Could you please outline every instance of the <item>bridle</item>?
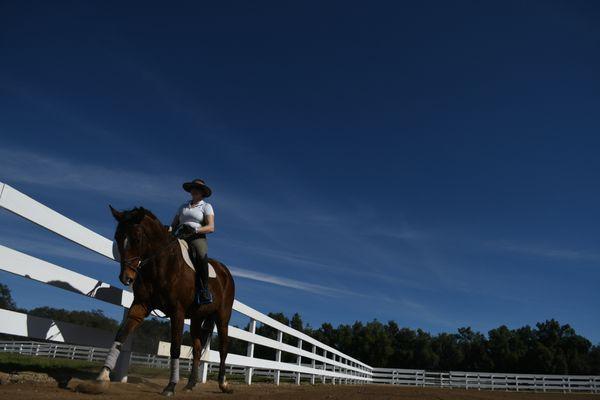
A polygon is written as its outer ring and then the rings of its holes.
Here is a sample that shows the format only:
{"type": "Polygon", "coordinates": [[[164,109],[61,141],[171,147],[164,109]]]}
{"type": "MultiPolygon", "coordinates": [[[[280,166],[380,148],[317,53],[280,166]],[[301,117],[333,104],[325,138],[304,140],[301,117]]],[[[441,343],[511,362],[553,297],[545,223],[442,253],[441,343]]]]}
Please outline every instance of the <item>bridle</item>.
{"type": "Polygon", "coordinates": [[[161,250],[146,258],[142,258],[141,256],[134,256],[120,262],[126,268],[132,271],[137,275],[141,270],[143,266],[163,253],[169,249],[175,244],[178,244],[178,240],[173,240],[172,242],[162,248],[161,250]],[[137,264],[133,265],[137,259],[137,264]]]}

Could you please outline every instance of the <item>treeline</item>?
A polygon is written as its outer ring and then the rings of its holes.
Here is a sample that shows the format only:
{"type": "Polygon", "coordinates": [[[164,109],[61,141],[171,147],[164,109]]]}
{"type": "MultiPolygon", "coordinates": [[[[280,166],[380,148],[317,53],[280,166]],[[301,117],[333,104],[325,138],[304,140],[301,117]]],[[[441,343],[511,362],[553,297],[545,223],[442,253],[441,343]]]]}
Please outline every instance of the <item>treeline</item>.
{"type": "Polygon", "coordinates": [[[274,318],[295,328],[322,342],[372,366],[392,368],[423,369],[435,371],[446,371],[453,370],[499,372],[560,374],[589,374],[600,375],[600,345],[593,346],[589,340],[577,334],[569,324],[563,325],[553,319],[535,324],[535,328],[527,326],[516,329],[510,329],[504,325],[489,331],[487,335],[474,331],[469,327],[461,328],[455,333],[442,333],[433,335],[420,329],[415,330],[401,327],[393,320],[385,324],[376,320],[367,323],[357,322],[351,325],[340,325],[336,328],[327,322],[317,329],[302,325],[301,317],[297,314],[289,320],[280,314],[269,314],[274,318]]]}
{"type": "MultiPolygon", "coordinates": [[[[593,346],[589,340],[577,334],[571,326],[561,324],[553,319],[538,323],[533,327],[528,326],[512,329],[502,326],[491,330],[485,335],[468,327],[458,329],[456,333],[442,333],[433,335],[420,329],[415,330],[399,326],[395,321],[384,323],[375,320],[367,323],[357,322],[351,325],[342,324],[336,327],[326,322],[316,329],[304,324],[300,315],[295,313],[290,319],[281,313],[269,313],[270,317],[374,367],[421,369],[436,371],[460,370],[472,371],[557,374],[583,374],[600,375],[600,345],[593,346]]],[[[105,316],[101,310],[83,311],[70,311],[48,307],[35,308],[27,311],[18,309],[5,285],[0,284],[0,308],[16,310],[38,316],[116,332],[119,323],[115,320],[105,316]]],[[[170,326],[168,320],[149,318],[139,327],[133,338],[133,351],[143,353],[156,353],[159,340],[170,341],[170,326]]],[[[275,350],[257,345],[255,349],[255,357],[275,360],[275,350]]],[[[246,342],[230,339],[230,353],[246,354],[246,342]]],[[[255,333],[277,340],[277,333],[273,328],[259,324],[255,333]]],[[[297,339],[284,334],[282,341],[296,348],[297,339]]],[[[288,353],[282,353],[282,361],[295,362],[297,357],[288,353]]],[[[185,332],[183,343],[191,345],[189,333],[185,332]]],[[[217,338],[213,338],[212,349],[218,348],[217,338]]],[[[312,352],[312,346],[305,343],[303,349],[312,352]]]]}
{"type": "Polygon", "coordinates": [[[600,374],[600,345],[593,346],[589,340],[577,334],[570,325],[562,325],[554,319],[538,323],[534,328],[527,326],[511,330],[504,325],[489,331],[487,335],[474,331],[469,327],[458,329],[456,333],[442,333],[433,335],[420,329],[415,330],[401,327],[393,320],[385,324],[375,320],[367,323],[357,322],[351,325],[344,324],[334,327],[327,322],[317,329],[303,325],[300,315],[296,314],[289,320],[281,314],[269,314],[275,319],[307,334],[322,342],[372,366],[392,368],[423,369],[435,371],[447,371],[451,370],[555,374],[600,374]]]}

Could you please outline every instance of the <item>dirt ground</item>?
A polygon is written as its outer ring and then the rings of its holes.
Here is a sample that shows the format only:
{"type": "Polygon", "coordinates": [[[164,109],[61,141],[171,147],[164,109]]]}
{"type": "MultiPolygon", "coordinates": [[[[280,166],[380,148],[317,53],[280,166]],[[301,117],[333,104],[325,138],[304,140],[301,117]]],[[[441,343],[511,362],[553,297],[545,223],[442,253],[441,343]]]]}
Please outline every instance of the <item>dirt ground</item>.
{"type": "MultiPolygon", "coordinates": [[[[408,400],[518,400],[522,399],[535,400],[571,400],[600,399],[599,395],[585,394],[557,394],[475,391],[422,388],[411,388],[383,385],[346,386],[342,385],[302,385],[284,384],[278,387],[272,384],[260,383],[249,386],[242,383],[230,383],[234,390],[234,394],[222,394],[213,380],[204,385],[200,385],[191,393],[182,392],[184,381],[178,385],[175,397],[182,400],[189,399],[206,399],[237,400],[241,399],[258,400],[278,399],[289,400],[311,399],[344,400],[366,399],[373,400],[395,399],[408,400]]],[[[160,392],[167,381],[163,379],[152,379],[138,378],[131,376],[129,384],[112,384],[105,394],[88,394],[78,393],[73,390],[81,381],[74,379],[64,388],[59,388],[55,382],[30,382],[5,384],[0,386],[0,399],[35,400],[58,399],[118,399],[125,400],[164,399],[160,392]]]]}

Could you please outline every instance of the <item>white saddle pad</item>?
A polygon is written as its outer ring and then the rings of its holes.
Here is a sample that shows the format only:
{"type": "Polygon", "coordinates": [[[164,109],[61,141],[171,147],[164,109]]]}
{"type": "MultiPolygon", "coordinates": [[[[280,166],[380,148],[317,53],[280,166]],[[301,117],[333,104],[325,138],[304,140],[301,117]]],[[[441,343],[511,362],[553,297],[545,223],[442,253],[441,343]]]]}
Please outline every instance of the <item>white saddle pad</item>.
{"type": "MultiPolygon", "coordinates": [[[[181,239],[178,239],[181,248],[182,254],[183,257],[186,263],[191,269],[195,271],[195,269],[191,260],[189,256],[189,252],[188,245],[186,241],[181,239]]],[[[216,278],[216,273],[213,266],[212,266],[209,261],[208,268],[208,274],[209,278],[216,278]]]]}

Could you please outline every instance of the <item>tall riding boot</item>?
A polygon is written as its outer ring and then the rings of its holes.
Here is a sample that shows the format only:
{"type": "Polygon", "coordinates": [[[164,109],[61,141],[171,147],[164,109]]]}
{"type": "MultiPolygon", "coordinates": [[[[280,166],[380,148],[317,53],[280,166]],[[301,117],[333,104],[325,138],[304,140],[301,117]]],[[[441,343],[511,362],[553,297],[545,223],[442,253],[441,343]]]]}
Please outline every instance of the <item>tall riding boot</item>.
{"type": "Polygon", "coordinates": [[[199,261],[196,265],[198,266],[196,273],[196,286],[195,303],[199,305],[208,304],[213,302],[212,295],[209,289],[208,284],[208,257],[205,255],[204,257],[199,259],[199,261]]]}

